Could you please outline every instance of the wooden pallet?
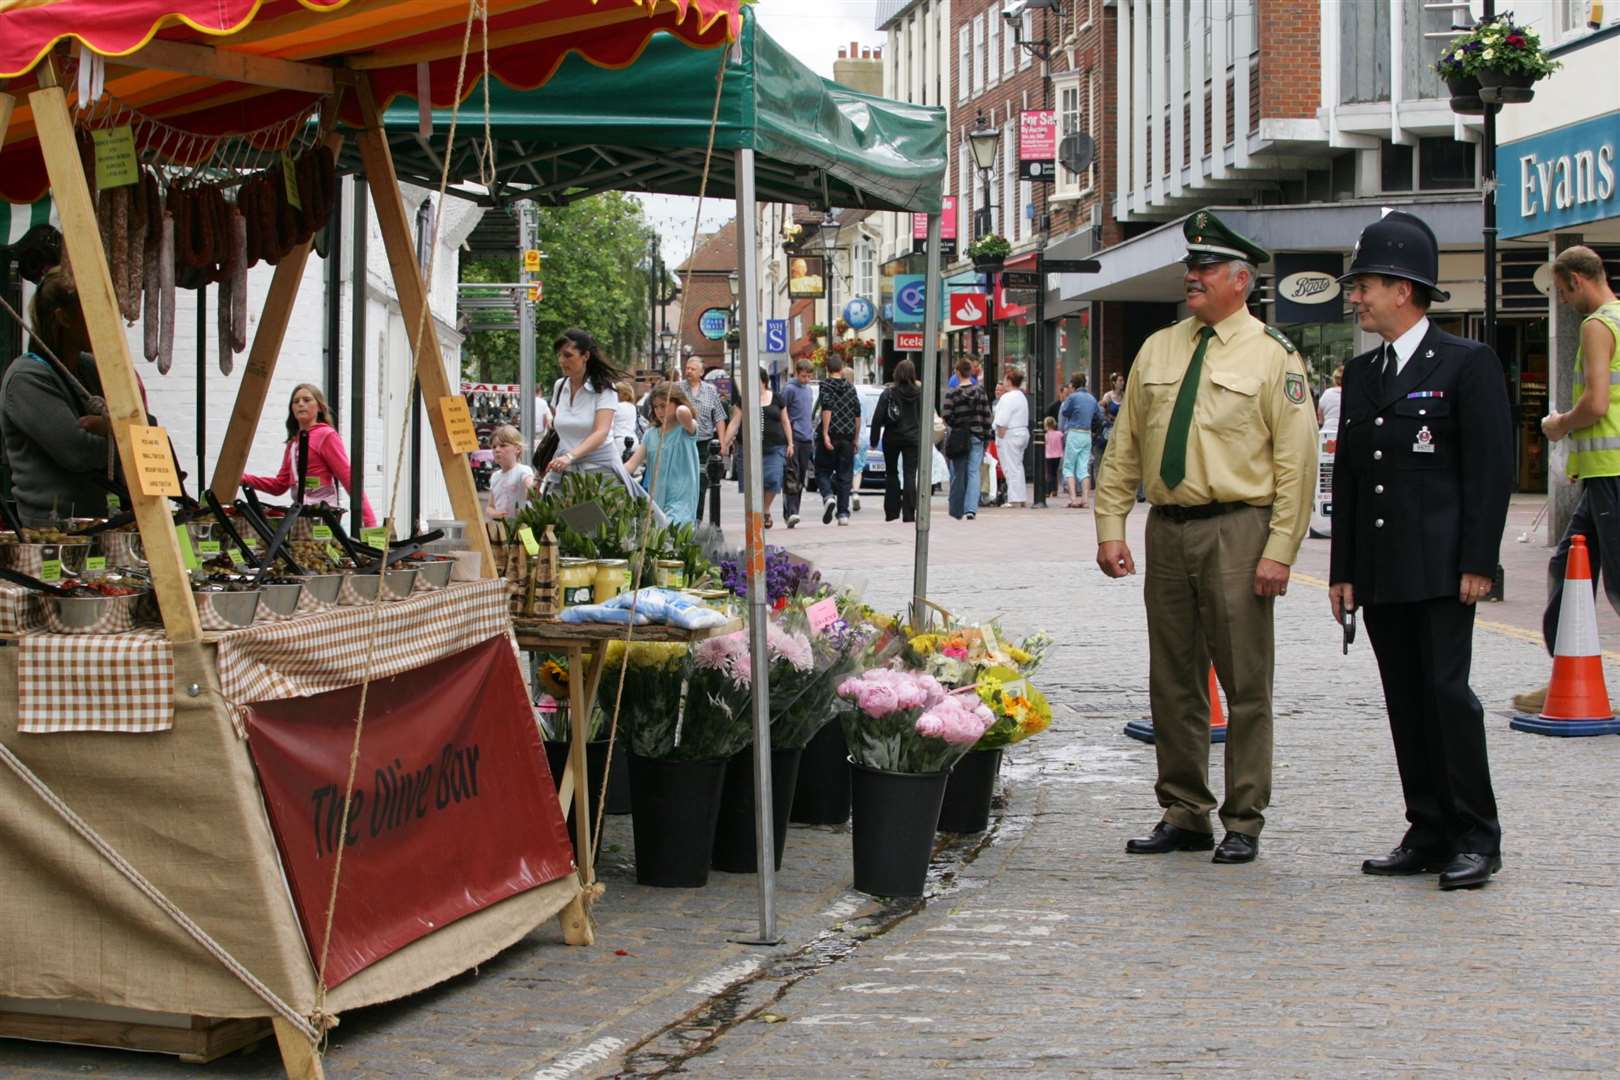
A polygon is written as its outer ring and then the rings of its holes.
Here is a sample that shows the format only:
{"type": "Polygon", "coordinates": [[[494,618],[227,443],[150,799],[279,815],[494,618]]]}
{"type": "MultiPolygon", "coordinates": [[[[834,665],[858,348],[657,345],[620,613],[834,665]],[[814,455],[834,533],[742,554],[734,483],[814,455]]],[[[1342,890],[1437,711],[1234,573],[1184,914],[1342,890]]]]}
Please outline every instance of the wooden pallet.
{"type": "Polygon", "coordinates": [[[225,1019],[157,1013],[74,1002],[28,1002],[0,999],[0,1037],[171,1054],[188,1063],[207,1063],[273,1035],[268,1018],[225,1019]]]}

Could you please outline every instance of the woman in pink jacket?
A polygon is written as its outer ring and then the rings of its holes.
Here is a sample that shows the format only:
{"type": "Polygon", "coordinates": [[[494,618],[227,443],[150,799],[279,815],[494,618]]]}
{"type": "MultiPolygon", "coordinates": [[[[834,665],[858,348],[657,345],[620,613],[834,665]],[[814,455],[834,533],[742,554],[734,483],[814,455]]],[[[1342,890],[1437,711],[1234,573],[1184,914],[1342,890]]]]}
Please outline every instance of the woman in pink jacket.
{"type": "MultiPolygon", "coordinates": [[[[337,484],[348,490],[351,473],[351,464],[341,437],[332,425],[330,411],[321,390],[308,383],[296,385],[291,397],[286,425],[289,437],[280,473],[273,477],[243,474],[243,485],[271,495],[283,495],[296,481],[299,434],[309,432],[309,446],[304,496],[304,502],[337,505],[337,484]]],[[[373,509],[362,493],[362,519],[366,528],[377,524],[373,509]]]]}

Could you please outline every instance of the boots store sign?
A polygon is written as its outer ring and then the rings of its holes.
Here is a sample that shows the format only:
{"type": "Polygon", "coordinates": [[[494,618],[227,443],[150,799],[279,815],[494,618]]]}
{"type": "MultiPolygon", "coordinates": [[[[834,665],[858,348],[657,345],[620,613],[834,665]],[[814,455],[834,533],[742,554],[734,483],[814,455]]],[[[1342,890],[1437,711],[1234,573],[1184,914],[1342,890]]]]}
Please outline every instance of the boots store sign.
{"type": "Polygon", "coordinates": [[[1620,189],[1616,175],[1620,162],[1620,111],[1500,146],[1497,151],[1498,196],[1498,219],[1501,237],[1508,238],[1536,234],[1594,221],[1620,217],[1620,189]]]}
{"type": "Polygon", "coordinates": [[[1275,322],[1279,324],[1338,322],[1343,318],[1342,292],[1336,278],[1342,273],[1342,257],[1336,253],[1293,253],[1279,252],[1276,257],[1275,322]]]}

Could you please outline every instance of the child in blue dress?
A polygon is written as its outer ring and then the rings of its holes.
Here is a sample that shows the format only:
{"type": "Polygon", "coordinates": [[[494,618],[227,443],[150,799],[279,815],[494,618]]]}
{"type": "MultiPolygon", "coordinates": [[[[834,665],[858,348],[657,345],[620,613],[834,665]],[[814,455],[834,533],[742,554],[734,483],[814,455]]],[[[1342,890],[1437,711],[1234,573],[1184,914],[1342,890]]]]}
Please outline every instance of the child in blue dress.
{"type": "Polygon", "coordinates": [[[650,393],[649,404],[655,422],[642,434],[641,441],[625,465],[632,475],[645,464],[642,484],[671,523],[693,524],[696,519],[700,491],[695,416],[688,398],[679,383],[663,381],[650,393]]]}

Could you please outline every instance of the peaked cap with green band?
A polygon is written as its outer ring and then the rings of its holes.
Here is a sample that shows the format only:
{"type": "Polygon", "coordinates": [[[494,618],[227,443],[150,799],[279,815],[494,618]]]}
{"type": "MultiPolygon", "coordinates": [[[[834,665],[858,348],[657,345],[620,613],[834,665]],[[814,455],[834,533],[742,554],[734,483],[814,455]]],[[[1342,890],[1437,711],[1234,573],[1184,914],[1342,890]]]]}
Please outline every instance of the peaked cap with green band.
{"type": "Polygon", "coordinates": [[[1252,241],[1231,229],[1211,211],[1201,210],[1189,216],[1184,223],[1187,252],[1183,260],[1186,265],[1200,265],[1233,260],[1242,260],[1258,266],[1269,261],[1269,253],[1252,241]]]}

